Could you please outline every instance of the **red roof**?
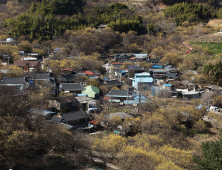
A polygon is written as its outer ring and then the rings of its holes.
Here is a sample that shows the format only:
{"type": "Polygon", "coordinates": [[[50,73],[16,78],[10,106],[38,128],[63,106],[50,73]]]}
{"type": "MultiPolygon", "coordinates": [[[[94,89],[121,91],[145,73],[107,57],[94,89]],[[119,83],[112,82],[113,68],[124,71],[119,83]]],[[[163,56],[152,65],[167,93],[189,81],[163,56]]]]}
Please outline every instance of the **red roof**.
{"type": "Polygon", "coordinates": [[[73,71],[75,69],[70,68],[67,68],[63,69],[63,71],[73,71]]]}
{"type": "Polygon", "coordinates": [[[37,61],[30,61],[20,60],[16,60],[14,63],[14,65],[21,66],[19,67],[24,67],[26,65],[31,67],[32,65],[34,67],[38,65],[39,62],[37,61]]]}
{"type": "Polygon", "coordinates": [[[112,97],[108,97],[106,96],[102,99],[104,100],[108,100],[112,97]]]}
{"type": "Polygon", "coordinates": [[[95,125],[97,125],[99,123],[95,120],[88,122],[89,123],[95,125]]]}
{"type": "Polygon", "coordinates": [[[84,71],[84,73],[88,75],[91,75],[96,74],[94,72],[90,71],[84,71]]]}

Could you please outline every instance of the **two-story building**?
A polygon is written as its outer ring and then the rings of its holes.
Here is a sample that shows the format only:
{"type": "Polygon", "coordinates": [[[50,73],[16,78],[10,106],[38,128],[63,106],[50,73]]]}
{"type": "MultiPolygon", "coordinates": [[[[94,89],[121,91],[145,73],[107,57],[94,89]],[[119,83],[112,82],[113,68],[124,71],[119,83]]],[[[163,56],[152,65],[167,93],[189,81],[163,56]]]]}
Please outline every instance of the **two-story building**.
{"type": "Polygon", "coordinates": [[[142,88],[142,89],[146,89],[151,87],[152,86],[154,81],[150,74],[151,73],[136,73],[135,72],[134,77],[132,80],[132,87],[136,88],[138,90],[142,88]]]}

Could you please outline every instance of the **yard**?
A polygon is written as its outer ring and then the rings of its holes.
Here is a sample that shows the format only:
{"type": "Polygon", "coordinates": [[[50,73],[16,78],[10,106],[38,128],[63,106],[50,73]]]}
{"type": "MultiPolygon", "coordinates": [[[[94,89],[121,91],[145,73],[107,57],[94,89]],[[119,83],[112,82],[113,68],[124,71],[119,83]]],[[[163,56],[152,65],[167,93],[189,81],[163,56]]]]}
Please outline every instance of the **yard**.
{"type": "Polygon", "coordinates": [[[214,43],[200,42],[194,42],[196,43],[192,43],[190,44],[201,45],[203,47],[208,47],[208,48],[212,54],[217,54],[222,53],[222,43],[214,43]]]}

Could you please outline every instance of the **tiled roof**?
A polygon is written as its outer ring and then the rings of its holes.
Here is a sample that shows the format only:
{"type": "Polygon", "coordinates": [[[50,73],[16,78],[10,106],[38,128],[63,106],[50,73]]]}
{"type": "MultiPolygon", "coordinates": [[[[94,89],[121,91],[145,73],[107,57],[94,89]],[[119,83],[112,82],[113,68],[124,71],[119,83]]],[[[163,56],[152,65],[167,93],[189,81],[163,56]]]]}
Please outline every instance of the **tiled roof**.
{"type": "Polygon", "coordinates": [[[61,89],[65,91],[81,91],[85,90],[81,85],[80,83],[62,83],[61,85],[61,89]]]}
{"type": "Polygon", "coordinates": [[[80,110],[80,111],[71,112],[67,113],[64,113],[61,115],[64,120],[63,122],[67,122],[70,121],[83,119],[88,117],[84,112],[80,110]]]}
{"type": "Polygon", "coordinates": [[[105,96],[112,97],[132,97],[128,92],[128,90],[116,90],[112,89],[110,93],[107,95],[105,96]]]}
{"type": "Polygon", "coordinates": [[[122,85],[124,84],[117,80],[112,80],[110,81],[106,81],[106,85],[107,84],[110,86],[117,86],[122,85]]]}
{"type": "Polygon", "coordinates": [[[36,74],[32,75],[32,73],[29,77],[29,80],[35,80],[33,79],[38,80],[47,80],[51,78],[55,78],[51,76],[50,73],[44,73],[42,74],[36,74]]]}
{"type": "Polygon", "coordinates": [[[23,77],[11,78],[5,77],[3,80],[3,84],[23,84],[27,81],[25,81],[25,77],[23,77]]]}

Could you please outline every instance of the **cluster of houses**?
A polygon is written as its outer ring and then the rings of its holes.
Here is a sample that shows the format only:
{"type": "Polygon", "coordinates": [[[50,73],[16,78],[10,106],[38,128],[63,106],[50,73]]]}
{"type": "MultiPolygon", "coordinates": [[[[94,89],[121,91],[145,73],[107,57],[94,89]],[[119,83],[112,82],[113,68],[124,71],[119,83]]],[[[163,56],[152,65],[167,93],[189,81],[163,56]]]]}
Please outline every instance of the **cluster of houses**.
{"type": "MultiPolygon", "coordinates": [[[[180,81],[181,73],[171,66],[163,66],[159,63],[160,59],[158,58],[148,57],[147,54],[140,54],[125,53],[120,54],[115,54],[112,59],[116,61],[104,65],[108,73],[101,78],[101,74],[94,70],[87,70],[81,67],[77,70],[70,68],[61,69],[61,75],[56,77],[50,72],[38,72],[42,69],[41,58],[36,54],[27,54],[30,56],[14,62],[14,64],[22,68],[26,74],[24,77],[19,77],[11,78],[4,76],[0,83],[0,87],[12,88],[16,91],[14,95],[23,95],[25,91],[34,86],[37,86],[43,88],[47,86],[50,90],[51,97],[48,103],[48,110],[32,110],[33,112],[47,116],[47,121],[59,124],[69,129],[87,130],[96,127],[97,123],[94,119],[94,114],[99,113],[102,109],[101,105],[110,104],[114,107],[118,107],[127,106],[136,108],[139,104],[151,102],[151,98],[158,95],[170,98],[177,98],[187,100],[195,99],[200,97],[204,90],[198,90],[197,85],[187,80],[180,81]],[[106,87],[106,93],[102,93],[99,87],[88,85],[81,76],[86,76],[90,79],[96,80],[100,86],[106,87]],[[153,65],[150,69],[145,69],[134,63],[139,61],[144,61],[153,65]],[[133,65],[129,65],[127,69],[122,69],[122,64],[131,61],[133,65]],[[115,77],[110,78],[110,71],[114,72],[115,77]],[[179,82],[179,85],[175,86],[175,81],[179,82]],[[127,81],[123,81],[122,77],[125,77],[127,81]],[[114,69],[110,69],[111,65],[114,69]],[[144,92],[150,92],[145,94],[144,92]]],[[[118,115],[123,120],[134,115],[127,113],[117,112],[112,115],[118,115]]],[[[207,89],[213,91],[218,91],[222,92],[222,87],[215,85],[207,86],[207,89]]],[[[23,57],[25,54],[21,53],[23,57]]]]}

